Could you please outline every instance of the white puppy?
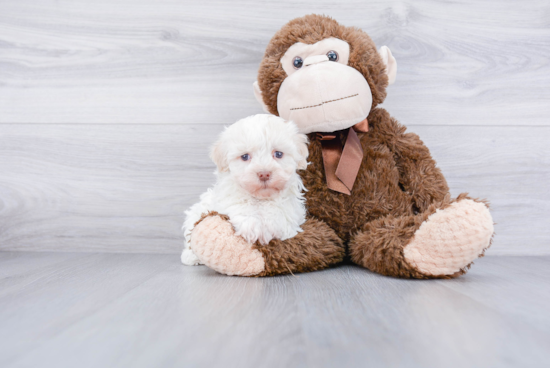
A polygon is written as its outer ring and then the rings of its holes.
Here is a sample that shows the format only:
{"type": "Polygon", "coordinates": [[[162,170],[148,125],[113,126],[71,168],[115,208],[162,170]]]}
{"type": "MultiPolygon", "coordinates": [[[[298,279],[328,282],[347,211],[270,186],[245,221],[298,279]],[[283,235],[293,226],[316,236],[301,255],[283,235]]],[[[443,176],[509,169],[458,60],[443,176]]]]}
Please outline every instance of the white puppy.
{"type": "Polygon", "coordinates": [[[189,247],[191,232],[195,224],[203,214],[213,211],[227,215],[236,232],[251,244],[257,241],[264,245],[274,238],[282,240],[293,237],[301,230],[300,226],[304,223],[306,214],[303,193],[305,189],[300,177],[296,171],[307,168],[307,136],[299,133],[295,124],[272,115],[258,114],[241,120],[226,128],[212,148],[211,157],[217,167],[216,173],[217,183],[200,196],[200,201],[185,212],[186,216],[183,228],[185,236],[185,245],[181,258],[183,264],[190,265],[200,264],[199,260],[189,247]]]}

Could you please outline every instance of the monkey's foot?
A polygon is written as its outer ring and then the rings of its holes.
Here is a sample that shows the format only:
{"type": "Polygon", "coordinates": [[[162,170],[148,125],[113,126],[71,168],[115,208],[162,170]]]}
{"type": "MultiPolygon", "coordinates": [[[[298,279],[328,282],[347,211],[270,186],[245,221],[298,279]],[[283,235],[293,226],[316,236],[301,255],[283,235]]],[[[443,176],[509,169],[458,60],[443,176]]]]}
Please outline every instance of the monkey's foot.
{"type": "Polygon", "coordinates": [[[435,212],[425,221],[415,233],[413,238],[403,251],[406,262],[425,275],[432,276],[452,275],[464,269],[474,260],[483,254],[484,250],[489,247],[494,230],[492,218],[486,204],[469,199],[465,199],[452,203],[449,207],[435,212]]]}
{"type": "Polygon", "coordinates": [[[247,242],[241,236],[236,236],[232,225],[226,220],[217,215],[206,217],[193,228],[191,239],[191,248],[202,263],[220,273],[228,275],[253,276],[258,274],[265,270],[265,262],[261,252],[256,249],[253,249],[253,245],[247,242]]]}

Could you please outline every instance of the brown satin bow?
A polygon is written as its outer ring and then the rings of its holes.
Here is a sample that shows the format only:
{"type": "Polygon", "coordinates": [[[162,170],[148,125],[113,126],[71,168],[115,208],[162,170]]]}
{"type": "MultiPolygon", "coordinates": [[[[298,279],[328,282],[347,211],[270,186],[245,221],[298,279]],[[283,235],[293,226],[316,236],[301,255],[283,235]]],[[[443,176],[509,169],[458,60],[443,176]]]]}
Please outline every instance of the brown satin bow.
{"type": "Polygon", "coordinates": [[[321,141],[323,160],[327,185],[329,189],[345,194],[350,195],[362,161],[363,155],[361,144],[356,132],[368,132],[368,122],[365,118],[364,120],[355,125],[351,128],[349,128],[345,144],[343,148],[338,133],[317,133],[317,137],[321,141]]]}

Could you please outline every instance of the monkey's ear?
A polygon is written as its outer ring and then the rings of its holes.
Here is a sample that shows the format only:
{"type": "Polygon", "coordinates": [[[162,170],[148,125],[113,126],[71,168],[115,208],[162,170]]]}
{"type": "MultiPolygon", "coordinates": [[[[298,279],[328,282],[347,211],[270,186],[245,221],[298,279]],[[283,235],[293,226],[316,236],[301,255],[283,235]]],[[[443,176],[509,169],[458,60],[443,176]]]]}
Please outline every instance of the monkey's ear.
{"type": "Polygon", "coordinates": [[[216,165],[219,172],[225,172],[229,170],[228,164],[224,138],[220,137],[215,143],[212,147],[210,152],[210,156],[212,160],[216,165]]]}
{"type": "Polygon", "coordinates": [[[379,53],[386,67],[386,72],[388,76],[388,81],[390,85],[394,83],[396,78],[397,66],[396,60],[393,56],[390,49],[386,46],[382,46],[379,51],[379,53]]]}
{"type": "Polygon", "coordinates": [[[257,81],[256,80],[253,84],[254,94],[257,100],[261,105],[265,113],[270,113],[268,109],[263,100],[262,96],[262,92],[257,81]]]}

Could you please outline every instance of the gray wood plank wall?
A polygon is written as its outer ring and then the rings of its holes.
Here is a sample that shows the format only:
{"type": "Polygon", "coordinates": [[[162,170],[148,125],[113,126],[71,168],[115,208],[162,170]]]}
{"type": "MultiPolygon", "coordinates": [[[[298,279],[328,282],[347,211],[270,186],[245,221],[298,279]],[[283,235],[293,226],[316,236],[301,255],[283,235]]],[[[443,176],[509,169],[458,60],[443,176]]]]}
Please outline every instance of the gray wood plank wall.
{"type": "Polygon", "coordinates": [[[424,139],[447,177],[454,196],[464,191],[491,200],[498,235],[489,254],[550,254],[549,212],[550,150],[550,2],[546,1],[349,1],[247,1],[135,0],[71,1],[3,0],[0,4],[0,250],[57,250],[174,253],[180,251],[182,213],[213,180],[214,165],[207,159],[207,148],[224,125],[260,111],[251,89],[264,50],[272,34],[289,19],[309,13],[329,14],[345,25],[357,26],[367,31],[379,46],[389,45],[398,61],[398,76],[383,107],[424,139]]]}

